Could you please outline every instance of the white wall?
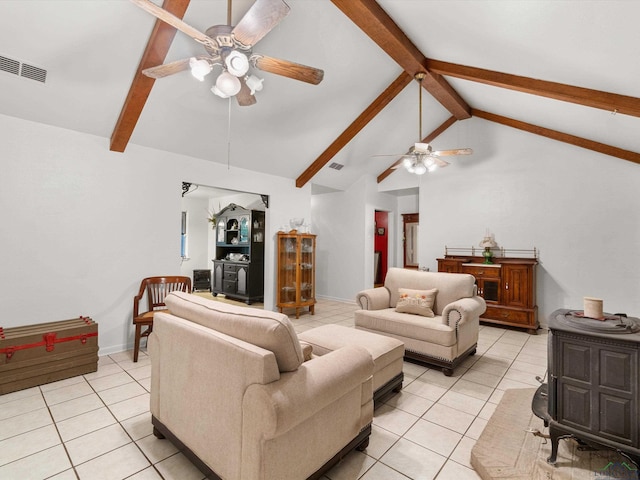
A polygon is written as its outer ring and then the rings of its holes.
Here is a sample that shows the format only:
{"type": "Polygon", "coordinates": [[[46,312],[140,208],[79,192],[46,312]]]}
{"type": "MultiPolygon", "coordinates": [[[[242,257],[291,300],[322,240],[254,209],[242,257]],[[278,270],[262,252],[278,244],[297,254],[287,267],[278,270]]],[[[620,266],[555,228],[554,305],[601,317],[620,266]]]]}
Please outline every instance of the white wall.
{"type": "MultiPolygon", "coordinates": [[[[129,144],[125,153],[110,152],[108,139],[88,135],[0,115],[0,141],[2,145],[0,199],[0,262],[3,282],[0,291],[0,317],[3,328],[73,318],[79,315],[90,316],[99,323],[99,342],[102,354],[123,350],[133,344],[132,301],[142,277],[180,273],[179,239],[182,181],[243,191],[260,192],[270,196],[270,207],[267,211],[266,259],[275,259],[274,238],[278,226],[295,216],[310,218],[310,187],[296,189],[293,180],[251,172],[214,163],[129,144]]],[[[267,261],[265,267],[265,308],[273,309],[275,274],[273,261],[267,261]]]]}
{"type": "Polygon", "coordinates": [[[207,219],[209,206],[209,201],[205,198],[190,197],[186,196],[181,199],[181,210],[187,212],[187,258],[181,261],[180,271],[181,275],[189,277],[193,279],[193,270],[198,269],[211,269],[209,250],[209,234],[211,227],[207,219]]]}
{"type": "MultiPolygon", "coordinates": [[[[317,296],[351,302],[355,302],[355,295],[363,289],[373,287],[374,279],[374,244],[375,210],[390,211],[388,232],[396,232],[395,213],[397,209],[397,198],[392,195],[378,192],[375,177],[363,176],[359,181],[344,192],[326,193],[312,196],[312,233],[317,234],[316,273],[316,292],[317,296]]],[[[395,234],[389,237],[389,248],[392,253],[397,249],[398,241],[395,234]]],[[[389,255],[389,266],[394,266],[394,255],[389,255]]]]}
{"type": "Polygon", "coordinates": [[[468,143],[474,147],[474,156],[453,159],[451,166],[426,178],[420,191],[420,264],[436,270],[436,259],[444,254],[444,246],[457,247],[477,246],[488,227],[501,247],[514,249],[538,248],[540,252],[537,280],[539,319],[544,325],[549,314],[557,308],[583,309],[583,296],[603,297],[605,311],[640,316],[640,196],[636,193],[640,182],[640,167],[632,163],[474,118],[464,122],[474,122],[468,143]]]}

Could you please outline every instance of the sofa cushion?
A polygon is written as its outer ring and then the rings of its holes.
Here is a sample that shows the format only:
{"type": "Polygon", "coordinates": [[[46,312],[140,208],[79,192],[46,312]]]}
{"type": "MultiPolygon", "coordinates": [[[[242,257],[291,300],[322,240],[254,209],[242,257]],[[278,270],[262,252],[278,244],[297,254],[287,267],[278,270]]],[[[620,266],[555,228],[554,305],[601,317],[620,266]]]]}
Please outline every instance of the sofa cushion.
{"type": "Polygon", "coordinates": [[[399,288],[399,298],[396,307],[397,312],[421,315],[427,317],[434,317],[433,307],[438,291],[437,289],[425,290],[416,290],[403,288],[399,288]]]}
{"type": "Polygon", "coordinates": [[[444,308],[449,304],[462,298],[472,297],[474,293],[475,278],[471,275],[467,274],[419,271],[394,267],[389,269],[385,278],[385,287],[389,290],[390,296],[390,302],[389,307],[396,307],[399,296],[399,288],[406,288],[419,290],[438,289],[438,293],[433,310],[436,316],[442,314],[444,308]]]}
{"type": "Polygon", "coordinates": [[[382,335],[387,334],[445,346],[451,346],[457,343],[456,330],[442,323],[442,317],[438,316],[432,318],[398,312],[393,308],[379,310],[356,310],[355,315],[355,325],[378,333],[382,335]]]}
{"type": "Polygon", "coordinates": [[[211,300],[195,295],[176,291],[167,295],[165,303],[174,315],[194,322],[273,352],[276,358],[279,370],[283,372],[295,371],[301,365],[304,360],[303,352],[296,333],[289,319],[286,315],[274,312],[246,307],[237,306],[211,300]]]}

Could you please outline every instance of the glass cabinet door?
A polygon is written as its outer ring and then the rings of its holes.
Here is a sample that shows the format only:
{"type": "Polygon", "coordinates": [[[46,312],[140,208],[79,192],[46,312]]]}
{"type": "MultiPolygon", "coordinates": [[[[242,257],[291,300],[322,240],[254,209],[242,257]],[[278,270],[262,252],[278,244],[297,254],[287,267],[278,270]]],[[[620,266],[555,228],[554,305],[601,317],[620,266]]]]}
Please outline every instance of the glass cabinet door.
{"type": "Polygon", "coordinates": [[[300,288],[301,302],[305,302],[314,299],[315,295],[314,274],[315,267],[314,262],[314,237],[302,237],[301,246],[300,277],[301,275],[300,288]]]}
{"type": "Polygon", "coordinates": [[[239,227],[240,238],[239,241],[241,243],[248,243],[249,239],[249,217],[247,216],[243,216],[240,218],[239,227]]]}
{"type": "Polygon", "coordinates": [[[280,264],[279,279],[279,285],[278,285],[281,303],[286,304],[296,304],[297,264],[297,238],[294,236],[280,236],[279,239],[280,244],[278,249],[280,253],[279,266],[280,264]]]}

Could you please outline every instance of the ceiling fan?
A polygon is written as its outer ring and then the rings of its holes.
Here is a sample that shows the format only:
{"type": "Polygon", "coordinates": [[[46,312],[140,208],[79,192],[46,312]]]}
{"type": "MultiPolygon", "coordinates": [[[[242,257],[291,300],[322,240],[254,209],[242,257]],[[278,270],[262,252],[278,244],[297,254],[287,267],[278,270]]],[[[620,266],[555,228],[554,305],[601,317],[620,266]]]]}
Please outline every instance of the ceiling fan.
{"type": "MultiPolygon", "coordinates": [[[[396,169],[402,166],[411,173],[422,175],[428,171],[431,172],[439,168],[447,167],[450,163],[442,159],[441,156],[468,155],[473,153],[472,149],[468,148],[445,150],[433,150],[430,144],[426,143],[417,142],[409,150],[406,154],[400,155],[400,159],[390,168],[396,169]]],[[[425,73],[419,72],[415,76],[419,86],[419,138],[422,138],[422,87],[421,83],[425,76],[425,73]]],[[[398,156],[397,154],[392,156],[398,156]]]]}
{"type": "Polygon", "coordinates": [[[254,93],[262,89],[262,79],[248,73],[250,65],[260,70],[316,85],[322,81],[324,74],[323,70],[252,52],[253,47],[289,13],[290,7],[282,0],[256,0],[236,26],[231,26],[231,0],[228,0],[227,25],[216,25],[208,28],[204,34],[149,0],[131,0],[136,5],[161,20],[186,34],[205,47],[205,54],[145,69],[142,73],[150,78],[159,79],[189,69],[195,77],[202,81],[207,74],[217,65],[222,67],[222,71],[211,90],[215,94],[223,98],[235,96],[240,106],[248,106],[256,103],[254,93]]]}

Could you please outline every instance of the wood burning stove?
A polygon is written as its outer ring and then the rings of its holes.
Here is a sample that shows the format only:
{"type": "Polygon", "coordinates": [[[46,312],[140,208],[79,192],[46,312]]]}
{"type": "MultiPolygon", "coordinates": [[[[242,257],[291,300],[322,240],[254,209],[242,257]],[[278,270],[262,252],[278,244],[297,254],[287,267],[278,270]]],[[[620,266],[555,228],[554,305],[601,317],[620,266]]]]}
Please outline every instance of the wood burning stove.
{"type": "Polygon", "coordinates": [[[552,312],[549,321],[548,360],[548,383],[542,385],[535,394],[532,405],[533,411],[548,426],[552,444],[551,454],[547,461],[553,465],[556,460],[559,439],[573,437],[581,443],[599,448],[606,447],[615,449],[638,465],[640,461],[640,408],[639,393],[640,359],[640,320],[620,315],[607,315],[604,321],[582,317],[580,312],[563,309],[552,312]]]}

